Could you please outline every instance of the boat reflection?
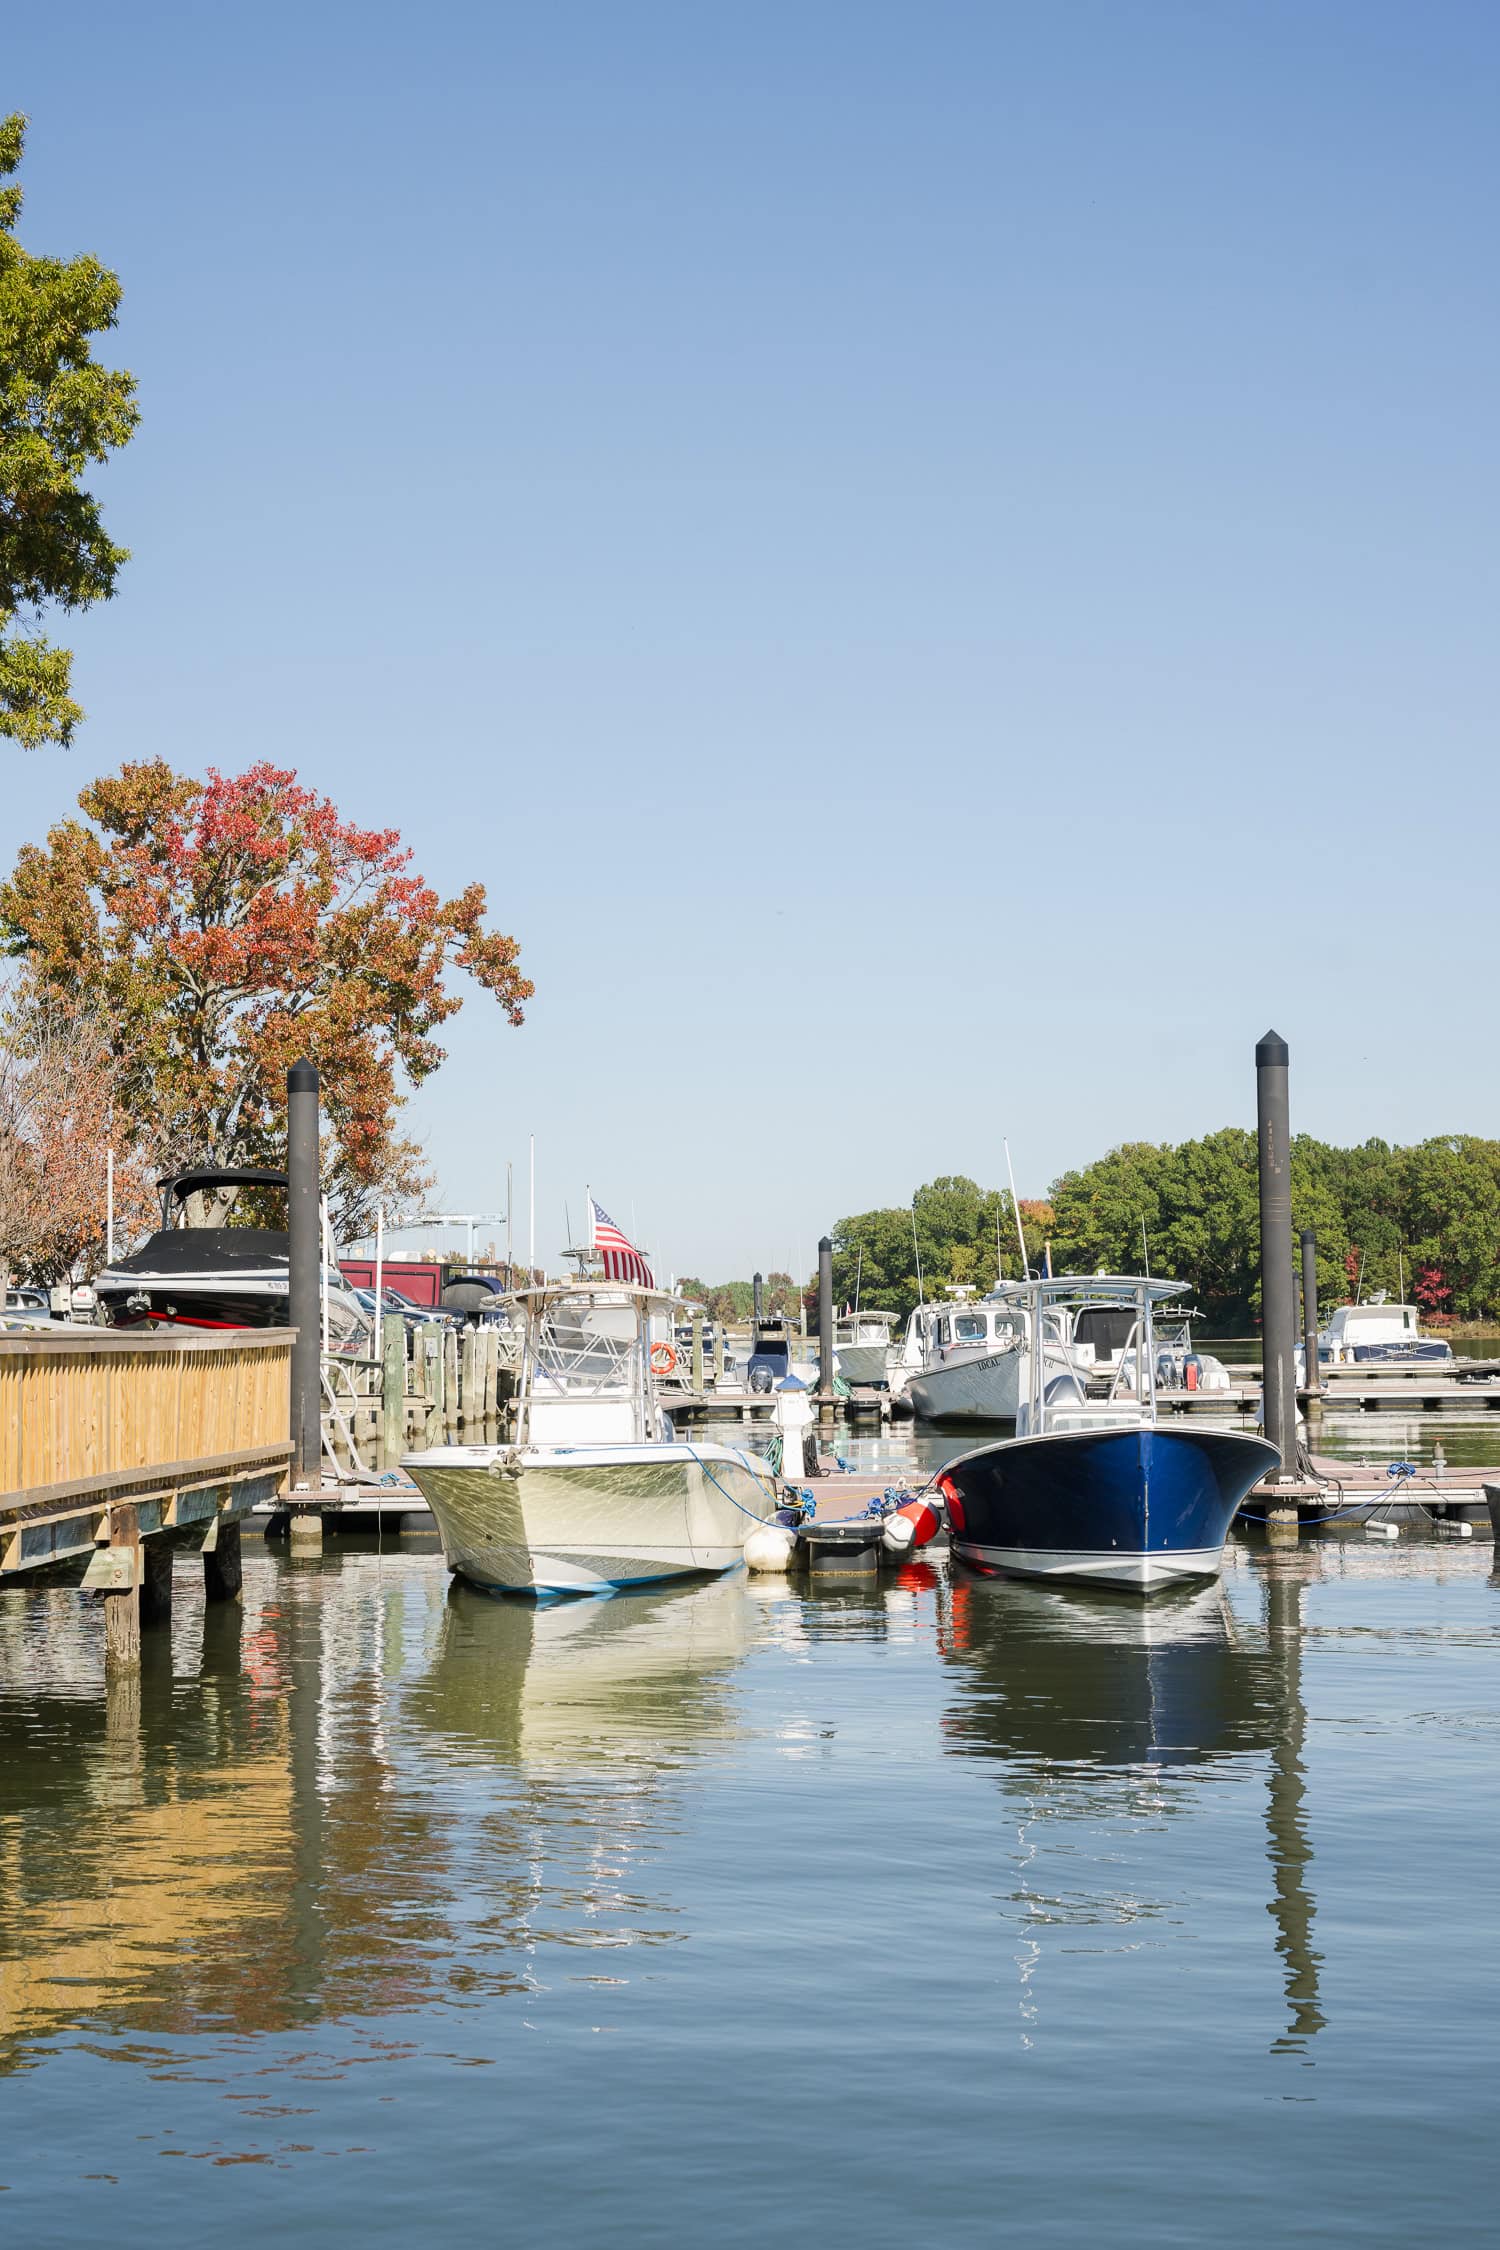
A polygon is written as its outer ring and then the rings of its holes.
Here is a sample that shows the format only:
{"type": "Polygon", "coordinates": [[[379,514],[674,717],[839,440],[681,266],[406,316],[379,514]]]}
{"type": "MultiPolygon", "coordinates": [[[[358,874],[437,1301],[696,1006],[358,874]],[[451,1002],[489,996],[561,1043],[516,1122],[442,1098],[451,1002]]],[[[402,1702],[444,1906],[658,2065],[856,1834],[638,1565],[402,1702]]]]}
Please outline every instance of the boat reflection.
{"type": "MultiPolygon", "coordinates": [[[[1106,1595],[995,1579],[955,1583],[941,1647],[958,1691],[944,1719],[945,1746],[952,1754],[1003,1762],[1008,1793],[1019,1798],[1026,1843],[1018,1899],[1038,1928],[1054,1920],[1134,1920],[1166,1910],[1158,1901],[1099,1894],[1064,1900],[1027,1892],[1038,1843],[1034,1823],[1054,1817],[1185,1817],[1198,1803],[1189,1768],[1259,1754],[1267,1766],[1266,1838],[1272,1885],[1268,1905],[1282,1962],[1288,2025],[1272,2045],[1300,2052],[1325,2021],[1320,2004],[1304,1763],[1305,1714],[1300,1685],[1302,1585],[1319,1568],[1315,1554],[1269,1548],[1257,1556],[1262,1618],[1249,1624],[1235,1616],[1221,1586],[1142,1606],[1106,1595]]],[[[1023,1984],[1034,1972],[1035,1958],[1023,1967],[1023,1984]]]]}
{"type": "Polygon", "coordinates": [[[455,1580],[448,1595],[431,1664],[403,1694],[403,1714],[440,1738],[449,1756],[560,1770],[670,1768],[716,1739],[727,1743],[736,1733],[735,1706],[726,1691],[729,1674],[749,1649],[755,1618],[738,1580],[660,1587],[605,1599],[545,1603],[485,1595],[455,1580]]]}

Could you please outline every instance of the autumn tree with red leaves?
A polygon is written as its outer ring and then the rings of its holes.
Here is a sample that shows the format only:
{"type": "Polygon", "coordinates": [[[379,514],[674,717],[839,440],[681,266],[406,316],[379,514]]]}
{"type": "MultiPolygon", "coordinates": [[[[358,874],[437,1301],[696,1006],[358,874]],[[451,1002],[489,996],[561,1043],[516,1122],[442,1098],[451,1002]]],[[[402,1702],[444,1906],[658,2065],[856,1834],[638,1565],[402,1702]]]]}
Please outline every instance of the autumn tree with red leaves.
{"type": "Polygon", "coordinates": [[[158,758],[93,782],[78,797],[83,817],[56,824],[43,846],[26,846],[0,890],[0,942],[25,964],[14,1038],[24,1049],[28,1023],[88,1012],[109,1024],[123,1114],[168,1164],[278,1164],[285,1159],[285,1070],[304,1053],[320,1068],[326,1129],[325,1176],[344,1237],[366,1230],[378,1200],[400,1204],[427,1185],[419,1148],[395,1129],[406,1085],[419,1086],[445,1058],[434,1034],[462,1005],[447,978],[463,970],[519,1024],[533,985],[520,973],[516,940],[485,929],[486,893],[478,882],[446,902],[416,873],[395,829],[362,830],[289,772],[264,761],[239,776],[183,777],[158,758]]]}

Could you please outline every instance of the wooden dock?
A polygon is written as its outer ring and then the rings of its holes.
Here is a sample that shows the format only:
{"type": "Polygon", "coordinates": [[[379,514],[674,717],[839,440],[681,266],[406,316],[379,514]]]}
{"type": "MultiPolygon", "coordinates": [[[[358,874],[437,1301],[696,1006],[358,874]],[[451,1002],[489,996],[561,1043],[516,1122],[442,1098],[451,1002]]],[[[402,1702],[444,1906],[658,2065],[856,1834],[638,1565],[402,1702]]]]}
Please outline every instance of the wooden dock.
{"type": "Polygon", "coordinates": [[[139,1662],[141,1625],[170,1619],[173,1552],[183,1546],[202,1554],[209,1599],[236,1599],[240,1590],[239,1527],[246,1515],[280,1491],[289,1464],[289,1331],[236,1331],[225,1337],[57,1327],[54,1332],[0,1334],[0,1585],[64,1581],[104,1595],[108,1668],[131,1669],[139,1662]]]}

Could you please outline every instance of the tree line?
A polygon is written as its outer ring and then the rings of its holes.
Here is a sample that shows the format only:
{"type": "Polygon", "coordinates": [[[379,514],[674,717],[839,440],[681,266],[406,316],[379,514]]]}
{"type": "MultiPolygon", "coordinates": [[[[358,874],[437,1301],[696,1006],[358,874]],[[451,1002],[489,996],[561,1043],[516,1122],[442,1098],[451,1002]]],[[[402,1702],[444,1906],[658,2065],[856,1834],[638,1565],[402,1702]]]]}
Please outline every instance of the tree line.
{"type": "MultiPolygon", "coordinates": [[[[710,1285],[695,1276],[679,1278],[677,1286],[679,1296],[689,1301],[702,1303],[709,1318],[716,1322],[742,1325],[750,1320],[753,1309],[753,1282],[746,1280],[736,1280],[710,1285]]],[[[763,1276],[762,1304],[765,1312],[783,1314],[790,1319],[798,1318],[803,1294],[790,1274],[777,1271],[763,1276]]]]}
{"type": "MultiPolygon", "coordinates": [[[[1470,1135],[1443,1135],[1406,1147],[1375,1139],[1343,1149],[1300,1134],[1290,1149],[1293,1228],[1317,1233],[1319,1302],[1330,1306],[1379,1289],[1419,1304],[1430,1326],[1500,1316],[1500,1142],[1470,1135]]],[[[1126,1143],[1055,1181],[1046,1200],[1019,1203],[1027,1260],[1035,1273],[1050,1250],[1053,1272],[1143,1271],[1186,1282],[1208,1327],[1220,1333],[1246,1332],[1260,1319],[1258,1147],[1253,1131],[1228,1127],[1182,1144],[1126,1143]]],[[[955,1283],[984,1290],[1022,1270],[1011,1196],[961,1176],[944,1176],[917,1189],[910,1206],[854,1214],[834,1229],[836,1298],[907,1313],[918,1300],[918,1272],[927,1296],[955,1283]]]]}

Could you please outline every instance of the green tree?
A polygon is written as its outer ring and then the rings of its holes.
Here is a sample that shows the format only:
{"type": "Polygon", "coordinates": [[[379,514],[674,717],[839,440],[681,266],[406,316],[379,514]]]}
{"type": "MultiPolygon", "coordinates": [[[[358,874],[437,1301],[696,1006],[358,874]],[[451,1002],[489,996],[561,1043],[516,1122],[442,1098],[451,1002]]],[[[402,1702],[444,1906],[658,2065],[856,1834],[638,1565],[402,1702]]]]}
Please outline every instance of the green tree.
{"type": "MultiPolygon", "coordinates": [[[[127,552],[107,537],[98,504],[79,482],[86,469],[128,442],[138,422],[132,376],[94,363],[89,339],[115,326],[121,293],[117,277],[89,255],[66,260],[28,254],[14,238],[23,191],[0,185],[0,731],[28,747],[69,742],[83,711],[71,695],[71,652],[51,645],[39,627],[48,604],[75,611],[109,596],[127,552]]],[[[17,113],[0,122],[0,182],[11,179],[22,158],[26,119],[17,113]]]]}

